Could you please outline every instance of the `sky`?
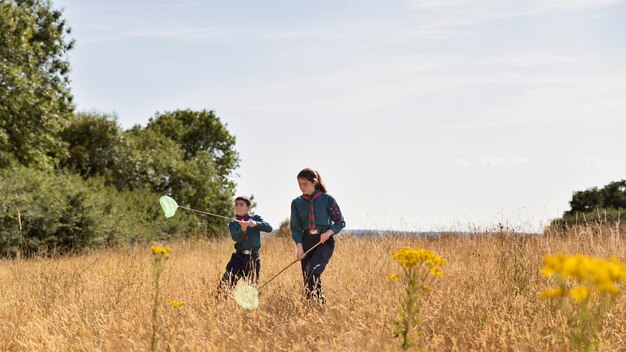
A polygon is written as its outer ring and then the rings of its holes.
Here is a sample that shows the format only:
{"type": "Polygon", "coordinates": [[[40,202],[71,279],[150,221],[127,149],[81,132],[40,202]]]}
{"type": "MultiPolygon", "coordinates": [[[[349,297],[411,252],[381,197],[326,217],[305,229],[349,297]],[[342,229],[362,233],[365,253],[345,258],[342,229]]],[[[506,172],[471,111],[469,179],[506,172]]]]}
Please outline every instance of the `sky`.
{"type": "Polygon", "coordinates": [[[342,209],[348,228],[412,231],[457,231],[495,228],[500,223],[515,231],[538,231],[569,208],[572,193],[626,178],[626,0],[536,0],[532,1],[482,0],[195,1],[131,0],[102,2],[70,0],[56,0],[54,6],[62,9],[77,45],[69,54],[71,87],[78,111],[94,111],[115,114],[122,129],[145,124],[157,113],[180,109],[213,110],[234,136],[241,161],[234,177],[238,194],[253,195],[258,203],[256,212],[276,227],[289,216],[291,200],[300,194],[295,175],[306,166],[317,170],[342,209]]]}

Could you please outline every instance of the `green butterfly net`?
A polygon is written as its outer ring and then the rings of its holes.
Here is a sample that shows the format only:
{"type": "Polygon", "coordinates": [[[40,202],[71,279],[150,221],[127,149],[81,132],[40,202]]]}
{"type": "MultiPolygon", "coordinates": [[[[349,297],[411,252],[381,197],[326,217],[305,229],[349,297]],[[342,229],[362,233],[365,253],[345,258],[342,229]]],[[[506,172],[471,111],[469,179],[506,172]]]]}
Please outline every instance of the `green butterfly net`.
{"type": "Polygon", "coordinates": [[[172,198],[168,196],[162,196],[159,201],[164,213],[166,218],[169,218],[175,215],[175,213],[179,206],[178,205],[176,201],[172,198]]]}
{"type": "Polygon", "coordinates": [[[253,310],[258,308],[259,303],[258,294],[258,290],[254,287],[248,284],[239,285],[233,292],[232,296],[237,303],[244,309],[253,310]]]}

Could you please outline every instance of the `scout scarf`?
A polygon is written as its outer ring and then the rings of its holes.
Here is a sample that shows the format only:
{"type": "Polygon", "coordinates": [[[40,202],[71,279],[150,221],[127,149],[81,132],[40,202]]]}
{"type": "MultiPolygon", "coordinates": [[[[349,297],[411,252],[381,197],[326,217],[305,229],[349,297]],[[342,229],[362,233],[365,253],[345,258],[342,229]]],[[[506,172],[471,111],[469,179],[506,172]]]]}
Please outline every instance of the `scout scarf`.
{"type": "MultiPolygon", "coordinates": [[[[236,215],[236,219],[240,221],[247,221],[252,218],[247,214],[243,215],[245,216],[236,215]]],[[[245,236],[244,234],[244,241],[247,241],[249,238],[247,234],[245,236]]],[[[245,232],[247,233],[247,231],[245,232]]]]}
{"type": "Polygon", "coordinates": [[[308,227],[309,231],[311,231],[315,230],[315,218],[313,202],[316,199],[323,194],[325,194],[323,192],[319,192],[313,196],[303,195],[302,197],[308,201],[309,201],[309,222],[308,227]]]}

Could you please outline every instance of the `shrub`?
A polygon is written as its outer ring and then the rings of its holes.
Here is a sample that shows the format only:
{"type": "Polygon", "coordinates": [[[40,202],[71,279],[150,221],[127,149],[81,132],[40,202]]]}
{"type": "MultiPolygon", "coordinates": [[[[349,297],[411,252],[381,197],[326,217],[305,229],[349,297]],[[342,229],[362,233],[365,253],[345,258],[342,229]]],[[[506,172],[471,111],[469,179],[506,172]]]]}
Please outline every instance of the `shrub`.
{"type": "Polygon", "coordinates": [[[21,167],[3,170],[0,174],[0,193],[4,196],[0,200],[0,256],[15,256],[19,253],[27,255],[37,254],[42,255],[79,251],[86,248],[133,242],[143,242],[192,234],[208,234],[207,222],[201,217],[181,212],[173,218],[165,220],[158,202],[159,195],[153,193],[146,189],[136,189],[132,191],[120,192],[113,187],[104,185],[104,178],[92,178],[85,180],[79,176],[65,172],[47,172],[21,167]]]}

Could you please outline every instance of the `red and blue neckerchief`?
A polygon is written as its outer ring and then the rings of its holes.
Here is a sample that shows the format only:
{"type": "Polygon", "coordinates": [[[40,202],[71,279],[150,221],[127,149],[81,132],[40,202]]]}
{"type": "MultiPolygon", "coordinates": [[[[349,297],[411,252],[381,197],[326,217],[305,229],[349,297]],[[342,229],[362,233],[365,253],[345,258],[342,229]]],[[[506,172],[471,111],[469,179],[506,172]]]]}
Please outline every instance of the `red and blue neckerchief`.
{"type": "MultiPolygon", "coordinates": [[[[252,218],[247,214],[243,215],[245,216],[236,215],[236,219],[240,221],[247,221],[252,218]]],[[[244,241],[247,241],[248,239],[248,238],[247,234],[245,235],[244,236],[244,241]]],[[[247,229],[246,232],[247,233],[247,229]]]]}
{"type": "Polygon", "coordinates": [[[309,201],[309,222],[308,226],[309,232],[315,230],[315,218],[313,202],[320,196],[325,193],[319,191],[321,192],[319,192],[312,196],[306,195],[303,194],[302,196],[305,200],[309,201]]]}

